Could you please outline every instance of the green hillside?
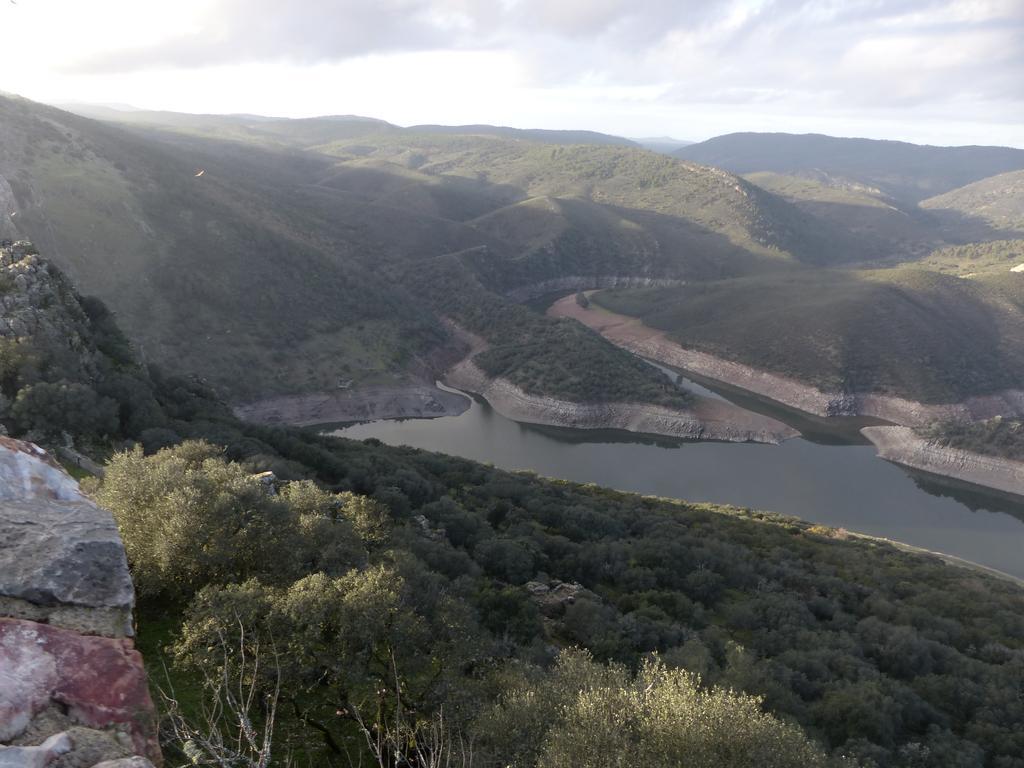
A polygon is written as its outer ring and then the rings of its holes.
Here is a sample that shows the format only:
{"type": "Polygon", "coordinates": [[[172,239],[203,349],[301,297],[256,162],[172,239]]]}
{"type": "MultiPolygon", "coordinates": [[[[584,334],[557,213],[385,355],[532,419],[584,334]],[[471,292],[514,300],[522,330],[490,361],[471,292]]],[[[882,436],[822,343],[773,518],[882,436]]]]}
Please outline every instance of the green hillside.
{"type": "Polygon", "coordinates": [[[993,176],[923,201],[921,207],[949,218],[948,227],[960,230],[974,231],[983,225],[1005,236],[1024,237],[1024,170],[993,176]]]}
{"type": "Polygon", "coordinates": [[[528,388],[551,387],[545,394],[608,400],[627,391],[612,381],[636,383],[636,397],[662,398],[663,382],[655,372],[637,369],[632,359],[591,336],[580,344],[543,318],[530,317],[528,326],[545,339],[545,358],[565,361],[564,370],[610,370],[606,385],[594,380],[582,391],[570,373],[537,376],[527,332],[499,333],[480,317],[522,317],[502,295],[566,275],[616,275],[711,279],[791,268],[800,262],[850,258],[852,246],[789,203],[733,176],[627,146],[551,144],[546,134],[472,135],[417,133],[361,117],[283,121],[249,116],[196,116],[133,112],[133,125],[103,123],[15,98],[0,98],[0,175],[10,184],[19,232],[31,238],[85,290],[109,303],[148,359],[185,373],[199,374],[231,400],[331,389],[342,379],[360,383],[436,375],[438,362],[458,354],[440,316],[456,316],[509,352],[500,368],[505,376],[528,388]],[[475,287],[464,292],[452,289],[457,282],[475,287]],[[528,344],[513,354],[507,345],[528,344]]]}
{"type": "Polygon", "coordinates": [[[961,277],[974,277],[983,273],[1004,274],[1024,263],[1024,238],[1014,240],[998,240],[943,247],[932,252],[916,263],[920,266],[961,277]]]}
{"type": "Polygon", "coordinates": [[[641,317],[647,325],[665,330],[680,344],[798,379],[826,391],[886,393],[928,403],[950,402],[1019,386],[1024,377],[1024,275],[1005,270],[968,280],[911,266],[896,269],[865,271],[820,270],[782,276],[761,276],[691,285],[671,289],[602,291],[593,298],[610,310],[641,317]]]}
{"type": "Polygon", "coordinates": [[[910,144],[905,142],[833,137],[817,134],[753,133],[735,133],[718,137],[677,150],[674,154],[680,158],[723,168],[735,173],[771,172],[785,174],[801,172],[824,173],[839,180],[875,188],[902,204],[913,205],[920,201],[990,176],[1024,168],[1024,150],[1002,147],[967,146],[961,147],[942,147],[910,144]]]}
{"type": "Polygon", "coordinates": [[[942,234],[930,216],[909,205],[898,205],[876,188],[831,176],[823,172],[806,171],[789,174],[762,172],[745,174],[747,180],[791,202],[803,211],[821,221],[823,226],[844,233],[858,242],[858,259],[865,261],[874,259],[913,258],[926,254],[943,242],[942,234]]]}
{"type": "MultiPolygon", "coordinates": [[[[640,213],[656,222],[685,226],[692,241],[703,237],[702,248],[718,255],[741,249],[767,259],[794,258],[814,263],[850,259],[856,244],[829,230],[781,199],[720,170],[677,161],[672,158],[636,148],[593,146],[560,146],[480,136],[420,136],[403,134],[366,137],[357,141],[336,143],[320,149],[343,160],[343,167],[417,173],[450,185],[461,183],[466,191],[477,189],[492,197],[496,191],[512,196],[509,202],[545,197],[592,202],[632,217],[640,213]]],[[[668,254],[684,264],[688,254],[668,254]]],[[[647,229],[646,219],[639,224],[647,229]]]]}

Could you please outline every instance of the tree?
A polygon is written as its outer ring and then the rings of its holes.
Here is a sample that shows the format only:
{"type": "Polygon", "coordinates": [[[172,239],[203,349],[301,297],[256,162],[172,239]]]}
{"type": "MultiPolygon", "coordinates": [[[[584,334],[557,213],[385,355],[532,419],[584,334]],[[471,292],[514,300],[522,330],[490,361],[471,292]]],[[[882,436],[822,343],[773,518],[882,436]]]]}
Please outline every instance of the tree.
{"type": "Polygon", "coordinates": [[[585,651],[563,651],[550,675],[528,675],[513,683],[499,704],[479,722],[481,743],[489,750],[490,764],[545,768],[620,768],[643,765],[647,768],[720,768],[796,768],[835,765],[797,726],[781,722],[763,711],[761,699],[724,689],[701,687],[700,678],[683,670],[670,669],[656,658],[648,659],[635,676],[622,666],[597,664],[585,651]]]}
{"type": "Polygon", "coordinates": [[[64,431],[76,436],[97,436],[117,433],[119,424],[117,403],[112,399],[98,395],[89,385],[65,382],[57,383],[40,382],[23,388],[19,391],[11,409],[11,414],[22,430],[32,431],[51,439],[59,438],[64,431]]]}
{"type": "Polygon", "coordinates": [[[187,442],[146,457],[141,447],[113,456],[96,499],[115,515],[124,541],[137,590],[144,596],[188,597],[206,585],[239,582],[257,576],[269,583],[286,584],[316,570],[339,574],[365,561],[365,551],[350,522],[334,513],[345,505],[344,499],[323,491],[310,482],[287,484],[280,495],[271,495],[261,482],[240,465],[224,461],[221,450],[205,442],[187,442]]]}

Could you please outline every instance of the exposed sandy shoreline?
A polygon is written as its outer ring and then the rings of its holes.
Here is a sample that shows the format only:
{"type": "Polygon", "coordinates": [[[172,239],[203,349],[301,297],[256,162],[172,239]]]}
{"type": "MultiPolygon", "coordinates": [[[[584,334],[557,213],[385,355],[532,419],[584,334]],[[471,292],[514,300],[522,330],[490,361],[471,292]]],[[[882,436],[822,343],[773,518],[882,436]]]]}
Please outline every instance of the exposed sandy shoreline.
{"type": "Polygon", "coordinates": [[[554,316],[574,318],[601,334],[610,341],[640,356],[707,377],[817,416],[870,416],[902,425],[894,427],[868,427],[860,431],[876,446],[881,457],[909,467],[1005,492],[1024,496],[1024,463],[951,449],[931,444],[917,436],[911,428],[946,419],[984,419],[996,416],[1024,415],[1024,391],[1012,390],[989,396],[971,398],[963,402],[933,405],[877,394],[846,395],[826,392],[782,376],[683,347],[666,337],[664,332],[645,326],[639,319],[613,313],[593,304],[585,309],[577,304],[574,296],[568,296],[554,303],[547,313],[554,316]]]}
{"type": "Polygon", "coordinates": [[[899,426],[867,427],[860,431],[876,446],[879,456],[890,461],[926,472],[996,489],[1003,492],[1024,496],[1024,463],[942,446],[921,438],[911,428],[899,426]]]}
{"type": "Polygon", "coordinates": [[[627,402],[584,404],[527,393],[508,380],[490,378],[473,361],[473,357],[487,347],[484,340],[452,325],[453,330],[470,348],[469,355],[450,369],[443,378],[447,385],[482,396],[496,410],[506,417],[519,422],[586,429],[619,429],[633,432],[682,438],[742,442],[778,443],[799,435],[797,431],[772,418],[746,410],[727,402],[698,397],[693,409],[681,410],[645,403],[627,402]]]}

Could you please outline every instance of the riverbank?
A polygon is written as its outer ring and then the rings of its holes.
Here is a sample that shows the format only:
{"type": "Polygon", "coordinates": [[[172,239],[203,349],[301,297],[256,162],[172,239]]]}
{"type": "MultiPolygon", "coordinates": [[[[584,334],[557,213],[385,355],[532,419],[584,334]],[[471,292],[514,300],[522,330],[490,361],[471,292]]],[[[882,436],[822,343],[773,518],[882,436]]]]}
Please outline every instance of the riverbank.
{"type": "Polygon", "coordinates": [[[610,341],[640,356],[716,380],[816,416],[864,416],[912,427],[924,426],[942,420],[978,420],[1002,416],[1024,415],[1024,390],[1010,390],[992,395],[970,398],[960,403],[926,404],[892,396],[869,393],[846,394],[822,391],[793,379],[681,346],[667,337],[664,332],[644,325],[640,319],[614,313],[592,303],[586,308],[580,307],[572,294],[554,303],[547,312],[552,316],[573,318],[596,331],[610,341]]]}
{"type": "Polygon", "coordinates": [[[1024,463],[945,448],[931,444],[916,435],[913,428],[949,419],[975,420],[1024,414],[1024,391],[1012,390],[990,396],[972,398],[960,403],[932,405],[884,395],[827,393],[789,378],[683,347],[668,338],[664,332],[644,325],[640,319],[617,314],[591,303],[589,307],[581,307],[571,294],[554,303],[547,312],[550,316],[575,318],[619,346],[638,355],[733,387],[819,417],[861,416],[882,419],[898,426],[865,427],[860,432],[875,445],[880,457],[911,468],[1011,494],[1024,495],[1024,463]]]}
{"type": "Polygon", "coordinates": [[[584,404],[528,393],[508,380],[491,378],[473,362],[473,357],[487,347],[485,341],[461,329],[452,328],[469,346],[470,354],[445,373],[444,382],[449,386],[481,396],[499,413],[513,421],[542,425],[583,429],[617,429],[631,432],[687,439],[778,444],[785,440],[799,436],[798,432],[779,421],[741,408],[725,401],[696,396],[693,409],[681,410],[646,403],[626,402],[584,404]]]}
{"type": "Polygon", "coordinates": [[[891,546],[902,551],[918,555],[926,555],[936,557],[948,565],[972,571],[978,573],[984,573],[1024,588],[1024,579],[980,563],[943,552],[927,549],[889,538],[870,535],[853,531],[845,531],[849,537],[878,543],[891,546]]]}
{"type": "Polygon", "coordinates": [[[435,386],[421,383],[412,383],[405,385],[387,385],[363,387],[356,389],[273,397],[233,407],[233,412],[241,419],[258,424],[277,425],[310,426],[319,424],[372,421],[384,419],[433,418],[445,416],[457,416],[468,410],[471,401],[463,395],[443,390],[435,386]]]}
{"type": "Polygon", "coordinates": [[[919,436],[911,428],[900,426],[866,427],[860,431],[875,445],[880,457],[903,466],[1024,497],[1024,463],[938,445],[919,436]]]}

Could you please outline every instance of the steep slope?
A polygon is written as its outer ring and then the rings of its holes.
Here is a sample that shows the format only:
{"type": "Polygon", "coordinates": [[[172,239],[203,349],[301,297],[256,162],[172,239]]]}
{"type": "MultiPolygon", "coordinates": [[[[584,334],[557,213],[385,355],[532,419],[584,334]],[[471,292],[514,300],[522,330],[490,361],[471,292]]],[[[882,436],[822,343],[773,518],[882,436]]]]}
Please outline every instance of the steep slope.
{"type": "Polygon", "coordinates": [[[151,360],[204,375],[236,396],[334,386],[339,377],[355,378],[400,371],[446,336],[429,314],[371,265],[376,259],[403,252],[403,239],[446,244],[454,249],[476,243],[476,237],[460,240],[444,222],[372,216],[362,201],[309,200],[298,192],[330,164],[314,155],[267,150],[171,134],[141,135],[19,100],[0,99],[0,173],[12,186],[17,210],[17,227],[75,279],[84,291],[108,299],[151,360]]]}
{"type": "Polygon", "coordinates": [[[996,175],[928,199],[921,202],[921,206],[945,217],[947,229],[957,229],[963,237],[980,230],[995,230],[1005,237],[1024,237],[1024,170],[996,175]]]}
{"type": "MultiPolygon", "coordinates": [[[[429,293],[445,290],[444,275],[428,268],[439,256],[490,243],[485,235],[456,221],[374,202],[363,195],[314,183],[329,174],[333,161],[311,153],[262,149],[167,131],[127,131],[19,100],[0,101],[5,129],[0,174],[11,182],[18,228],[40,239],[40,245],[88,291],[104,297],[125,321],[146,357],[176,371],[203,375],[231,400],[247,401],[275,394],[336,391],[340,380],[356,386],[400,381],[417,374],[430,380],[455,352],[429,293]],[[429,292],[417,274],[435,275],[429,292]]],[[[591,353],[604,363],[626,367],[660,397],[665,388],[662,377],[594,337],[595,344],[576,346],[560,358],[585,370],[591,353]]],[[[485,294],[495,315],[508,303],[495,294],[485,294]]],[[[599,388],[591,394],[599,400],[615,394],[599,388]]],[[[557,375],[547,380],[556,384],[567,378],[557,375]]],[[[456,261],[468,273],[469,263],[456,261]]]]}
{"type": "Polygon", "coordinates": [[[596,295],[597,302],[611,310],[641,317],[646,325],[663,330],[680,345],[778,374],[828,392],[885,394],[925,403],[950,403],[1021,387],[1024,377],[1024,275],[1007,272],[967,280],[910,267],[886,270],[851,272],[826,270],[779,277],[765,276],[653,290],[611,290],[596,295]]]}
{"type": "Polygon", "coordinates": [[[683,148],[674,153],[677,157],[723,168],[741,174],[767,171],[786,174],[798,172],[823,172],[845,180],[874,187],[901,203],[912,205],[922,200],[993,175],[1024,168],[1024,150],[1010,148],[977,146],[947,147],[916,145],[904,142],[832,137],[818,134],[750,133],[733,133],[683,148]]]}

